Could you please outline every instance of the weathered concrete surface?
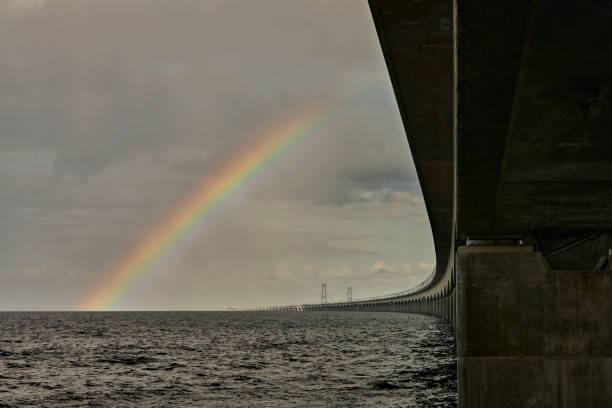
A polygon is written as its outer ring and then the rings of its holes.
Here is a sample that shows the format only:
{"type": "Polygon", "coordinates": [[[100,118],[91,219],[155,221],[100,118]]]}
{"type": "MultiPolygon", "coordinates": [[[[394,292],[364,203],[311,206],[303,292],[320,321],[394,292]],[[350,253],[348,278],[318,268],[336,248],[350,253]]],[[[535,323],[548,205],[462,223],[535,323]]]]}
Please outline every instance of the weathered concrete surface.
{"type": "MultiPolygon", "coordinates": [[[[457,232],[460,239],[480,237],[518,237],[533,236],[542,250],[553,249],[566,241],[592,234],[609,234],[612,230],[612,106],[610,95],[612,80],[612,43],[611,39],[612,13],[608,2],[597,0],[570,1],[532,0],[456,0],[457,20],[456,50],[457,54],[457,232]]],[[[556,268],[591,269],[603,254],[593,249],[576,248],[571,258],[563,255],[550,261],[556,268]]]]}
{"type": "Polygon", "coordinates": [[[451,244],[453,227],[453,186],[454,180],[453,145],[453,47],[452,0],[409,1],[403,0],[368,0],[392,83],[421,186],[432,230],[436,253],[437,280],[441,279],[452,256],[451,244]]]}
{"type": "Polygon", "coordinates": [[[459,250],[456,256],[457,278],[457,320],[458,370],[460,407],[612,407],[612,294],[612,271],[552,271],[539,252],[514,251],[485,253],[472,251],[468,248],[459,250]]]}

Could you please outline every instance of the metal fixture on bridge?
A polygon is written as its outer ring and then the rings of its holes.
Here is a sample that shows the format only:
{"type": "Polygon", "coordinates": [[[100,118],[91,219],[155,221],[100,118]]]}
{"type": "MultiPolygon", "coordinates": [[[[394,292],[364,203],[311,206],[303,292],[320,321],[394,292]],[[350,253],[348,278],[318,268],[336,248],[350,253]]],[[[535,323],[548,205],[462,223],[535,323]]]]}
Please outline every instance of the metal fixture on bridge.
{"type": "Polygon", "coordinates": [[[322,304],[327,303],[326,285],[324,282],[321,287],[321,302],[322,304]]]}
{"type": "Polygon", "coordinates": [[[349,286],[347,289],[347,302],[351,302],[352,300],[352,288],[349,286]]]}

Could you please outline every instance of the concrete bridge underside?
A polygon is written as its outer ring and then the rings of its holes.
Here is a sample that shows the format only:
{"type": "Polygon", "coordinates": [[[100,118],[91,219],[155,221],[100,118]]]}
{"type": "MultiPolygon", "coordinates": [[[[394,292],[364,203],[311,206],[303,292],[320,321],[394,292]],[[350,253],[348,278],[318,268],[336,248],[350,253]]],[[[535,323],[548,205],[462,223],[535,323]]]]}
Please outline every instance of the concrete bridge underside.
{"type": "Polygon", "coordinates": [[[456,331],[460,407],[612,407],[612,179],[612,105],[609,98],[612,81],[612,5],[602,0],[569,1],[523,0],[370,0],[370,6],[418,173],[431,224],[436,252],[436,269],[427,283],[416,290],[371,300],[269,308],[275,310],[393,311],[431,314],[448,320],[456,331]]]}

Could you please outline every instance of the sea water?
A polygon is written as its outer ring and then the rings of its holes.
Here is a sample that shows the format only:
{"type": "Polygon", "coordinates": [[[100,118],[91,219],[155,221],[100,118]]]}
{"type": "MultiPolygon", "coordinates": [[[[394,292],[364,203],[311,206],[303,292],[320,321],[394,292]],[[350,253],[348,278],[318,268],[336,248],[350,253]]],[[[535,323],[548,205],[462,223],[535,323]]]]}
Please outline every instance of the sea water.
{"type": "Polygon", "coordinates": [[[435,317],[400,313],[322,312],[112,312],[102,313],[36,312],[0,312],[0,407],[168,407],[456,407],[456,368],[455,349],[451,330],[447,323],[435,317]]]}

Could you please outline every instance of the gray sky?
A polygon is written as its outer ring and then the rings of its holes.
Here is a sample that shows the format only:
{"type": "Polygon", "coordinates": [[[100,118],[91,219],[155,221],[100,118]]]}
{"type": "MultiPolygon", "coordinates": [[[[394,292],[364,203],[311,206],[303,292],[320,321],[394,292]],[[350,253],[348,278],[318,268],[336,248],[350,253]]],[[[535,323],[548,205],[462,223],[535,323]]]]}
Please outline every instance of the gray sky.
{"type": "Polygon", "coordinates": [[[70,309],[154,224],[172,211],[189,191],[271,126],[282,122],[313,105],[324,106],[348,94],[340,112],[313,136],[309,137],[205,220],[130,287],[117,307],[123,309],[207,309],[318,302],[321,283],[327,282],[329,300],[344,300],[347,286],[352,286],[354,298],[382,294],[416,285],[431,271],[434,257],[431,235],[418,182],[366,0],[239,0],[89,0],[0,0],[0,309],[56,309],[70,309]]]}

